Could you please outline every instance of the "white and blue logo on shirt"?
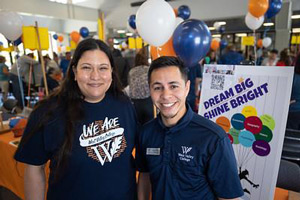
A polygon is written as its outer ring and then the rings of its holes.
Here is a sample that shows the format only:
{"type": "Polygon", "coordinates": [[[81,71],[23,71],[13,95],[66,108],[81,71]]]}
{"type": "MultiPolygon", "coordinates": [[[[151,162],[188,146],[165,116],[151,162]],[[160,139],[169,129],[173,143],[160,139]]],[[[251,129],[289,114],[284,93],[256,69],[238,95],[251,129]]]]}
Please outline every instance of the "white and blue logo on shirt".
{"type": "Polygon", "coordinates": [[[194,159],[194,156],[190,155],[190,150],[191,152],[192,148],[193,147],[181,146],[182,150],[182,153],[178,153],[178,156],[180,160],[187,162],[189,162],[194,159]]]}
{"type": "Polygon", "coordinates": [[[102,120],[96,121],[92,123],[87,126],[83,124],[83,131],[79,138],[80,146],[85,147],[87,151],[88,156],[101,163],[102,167],[106,162],[112,162],[113,159],[120,156],[121,153],[125,151],[126,146],[126,141],[124,135],[124,128],[121,128],[118,121],[118,117],[110,119],[106,117],[104,121],[102,120]]]}

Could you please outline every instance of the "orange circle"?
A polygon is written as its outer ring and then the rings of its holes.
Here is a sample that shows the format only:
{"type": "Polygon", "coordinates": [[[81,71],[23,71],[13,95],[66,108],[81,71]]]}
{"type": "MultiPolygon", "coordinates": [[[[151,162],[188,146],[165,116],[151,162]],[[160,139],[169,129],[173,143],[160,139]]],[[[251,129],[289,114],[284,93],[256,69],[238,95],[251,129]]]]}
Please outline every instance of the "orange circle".
{"type": "Polygon", "coordinates": [[[230,129],[231,123],[230,125],[230,121],[227,117],[221,116],[222,117],[218,117],[216,120],[216,124],[217,124],[223,128],[226,133],[228,133],[230,129]]]}

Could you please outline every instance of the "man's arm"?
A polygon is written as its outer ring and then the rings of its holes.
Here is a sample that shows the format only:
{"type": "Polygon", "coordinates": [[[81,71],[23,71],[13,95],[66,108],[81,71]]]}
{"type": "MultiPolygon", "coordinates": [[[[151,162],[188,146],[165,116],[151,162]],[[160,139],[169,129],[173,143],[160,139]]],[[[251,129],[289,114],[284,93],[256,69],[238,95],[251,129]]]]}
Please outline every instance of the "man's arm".
{"type": "Polygon", "coordinates": [[[38,166],[30,165],[26,165],[24,177],[24,181],[25,197],[26,200],[44,200],[45,196],[45,178],[44,165],[38,166]]]}
{"type": "Polygon", "coordinates": [[[149,173],[145,173],[141,172],[139,173],[138,184],[138,200],[149,200],[151,195],[151,185],[149,173]]]}

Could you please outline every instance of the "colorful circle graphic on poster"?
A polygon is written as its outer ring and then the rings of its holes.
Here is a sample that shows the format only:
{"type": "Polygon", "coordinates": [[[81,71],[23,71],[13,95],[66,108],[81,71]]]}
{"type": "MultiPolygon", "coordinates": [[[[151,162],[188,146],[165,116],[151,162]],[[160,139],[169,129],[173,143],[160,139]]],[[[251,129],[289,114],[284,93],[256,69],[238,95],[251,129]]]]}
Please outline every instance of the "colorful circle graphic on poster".
{"type": "Polygon", "coordinates": [[[269,155],[271,151],[271,147],[269,143],[273,140],[273,131],[275,127],[275,121],[271,115],[265,114],[258,116],[256,108],[252,106],[248,105],[243,107],[241,113],[237,113],[233,114],[230,120],[226,116],[221,116],[216,119],[216,123],[222,127],[226,132],[234,148],[237,161],[239,167],[244,166],[252,157],[257,156],[263,157],[269,155]]]}
{"type": "Polygon", "coordinates": [[[219,117],[216,121],[217,124],[222,127],[225,131],[226,132],[228,132],[230,128],[230,122],[228,118],[223,116],[219,117]]]}
{"type": "Polygon", "coordinates": [[[238,130],[243,130],[244,128],[244,123],[245,119],[246,119],[244,115],[240,113],[237,113],[233,115],[231,119],[231,123],[233,127],[234,128],[238,130]]]}

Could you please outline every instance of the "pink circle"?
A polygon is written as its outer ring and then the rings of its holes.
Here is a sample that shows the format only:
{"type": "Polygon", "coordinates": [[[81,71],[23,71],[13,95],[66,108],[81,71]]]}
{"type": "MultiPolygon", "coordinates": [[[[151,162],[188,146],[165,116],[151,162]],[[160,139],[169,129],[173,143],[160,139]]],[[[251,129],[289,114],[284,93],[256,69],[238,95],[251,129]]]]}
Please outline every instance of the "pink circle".
{"type": "Polygon", "coordinates": [[[229,137],[231,144],[233,144],[233,137],[229,134],[226,135],[229,137]]]}
{"type": "Polygon", "coordinates": [[[245,129],[253,133],[254,134],[259,134],[262,129],[262,122],[259,117],[254,116],[250,116],[245,119],[244,124],[245,129]]]}

